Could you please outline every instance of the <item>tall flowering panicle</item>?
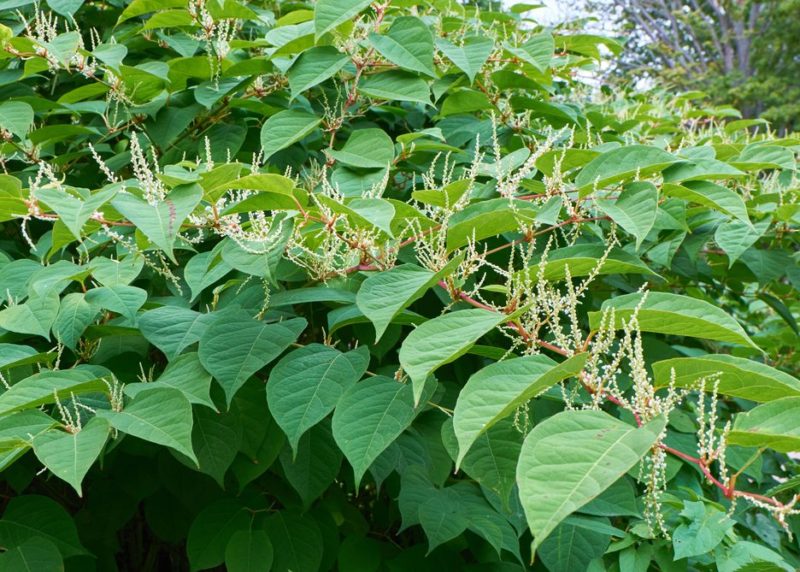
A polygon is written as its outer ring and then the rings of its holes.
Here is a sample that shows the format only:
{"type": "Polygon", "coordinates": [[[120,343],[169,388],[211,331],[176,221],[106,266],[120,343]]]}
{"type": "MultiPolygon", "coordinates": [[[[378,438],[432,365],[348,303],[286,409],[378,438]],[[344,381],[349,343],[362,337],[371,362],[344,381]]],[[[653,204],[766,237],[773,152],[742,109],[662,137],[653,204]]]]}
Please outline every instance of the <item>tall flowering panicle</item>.
{"type": "MultiPolygon", "coordinates": [[[[133,173],[143,193],[143,197],[150,205],[154,206],[165,200],[168,192],[162,182],[158,179],[157,162],[150,163],[147,158],[135,132],[131,134],[130,142],[131,154],[131,162],[133,173]]],[[[151,153],[155,153],[151,146],[151,153]]]]}

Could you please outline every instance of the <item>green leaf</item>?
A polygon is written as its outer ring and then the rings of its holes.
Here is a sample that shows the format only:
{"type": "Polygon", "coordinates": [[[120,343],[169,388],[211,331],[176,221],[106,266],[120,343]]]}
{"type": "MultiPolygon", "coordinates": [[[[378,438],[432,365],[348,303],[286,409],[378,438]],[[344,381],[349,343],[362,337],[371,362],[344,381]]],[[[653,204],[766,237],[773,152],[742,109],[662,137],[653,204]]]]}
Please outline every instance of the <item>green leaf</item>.
{"type": "MultiPolygon", "coordinates": [[[[641,331],[708,339],[748,346],[759,349],[737,321],[718,307],[704,301],[692,297],[660,292],[649,292],[645,301],[641,303],[643,294],[635,293],[619,296],[603,302],[602,311],[614,310],[614,327],[618,329],[631,318],[638,307],[637,321],[641,331]]],[[[603,312],[589,312],[590,327],[596,330],[601,323],[603,312]]]]}
{"type": "Polygon", "coordinates": [[[413,330],[404,340],[399,351],[399,358],[401,366],[411,379],[414,390],[414,403],[419,403],[426,379],[439,367],[455,360],[464,354],[483,336],[508,319],[506,315],[482,309],[471,309],[447,313],[427,321],[413,330]]]}
{"type": "Polygon", "coordinates": [[[314,19],[315,39],[319,39],[323,35],[346,21],[354,19],[359,13],[370,5],[370,0],[318,0],[314,7],[314,19]]]}
{"type": "Polygon", "coordinates": [[[341,398],[334,412],[332,426],[334,438],[347,459],[353,467],[357,488],[366,471],[375,460],[411,423],[415,415],[413,395],[411,386],[397,382],[387,377],[375,376],[353,385],[341,398]]]}
{"type": "Polygon", "coordinates": [[[60,303],[58,295],[53,293],[45,296],[31,295],[27,302],[7,307],[0,312],[0,328],[13,332],[38,336],[50,339],[50,330],[56,319],[59,311],[60,303]]]}
{"type": "Polygon", "coordinates": [[[63,557],[79,556],[88,554],[80,542],[74,520],[64,508],[52,499],[38,495],[13,496],[9,502],[0,521],[0,544],[6,547],[13,546],[21,546],[31,539],[44,539],[55,545],[63,557]]]}
{"type": "Polygon", "coordinates": [[[312,48],[302,53],[286,74],[288,79],[293,99],[297,97],[306,91],[330,78],[343,68],[349,61],[348,55],[339,52],[336,48],[329,46],[322,46],[312,48]]]}
{"type": "Polygon", "coordinates": [[[401,71],[388,71],[366,77],[358,86],[358,91],[363,95],[380,100],[397,101],[405,101],[430,105],[430,89],[427,83],[415,74],[401,71]]]}
{"type": "Polygon", "coordinates": [[[771,220],[769,217],[756,224],[750,224],[739,220],[735,220],[721,224],[717,228],[714,235],[714,240],[725,252],[728,256],[729,260],[729,268],[746,251],[764,234],[771,224],[771,220]]]}
{"type": "Polygon", "coordinates": [[[340,150],[331,150],[327,153],[337,161],[350,166],[362,168],[384,168],[391,164],[394,158],[394,146],[391,139],[382,129],[372,128],[355,130],[340,150]]]}
{"type": "Polygon", "coordinates": [[[200,340],[207,328],[211,315],[201,313],[188,309],[175,306],[163,306],[152,310],[148,311],[139,316],[138,325],[142,335],[151,343],[157,347],[166,355],[168,359],[172,359],[184,349],[200,340]]]}
{"type": "Polygon", "coordinates": [[[63,560],[58,548],[54,543],[44,538],[32,537],[18,545],[9,547],[0,557],[0,569],[18,572],[61,572],[64,568],[63,560]]]}
{"type": "MultiPolygon", "coordinates": [[[[480,435],[472,445],[469,451],[460,462],[460,468],[480,485],[497,493],[504,505],[507,506],[516,482],[516,468],[522,446],[523,436],[515,425],[514,418],[508,417],[499,421],[480,435]]],[[[442,439],[452,459],[457,461],[459,448],[452,421],[448,420],[442,426],[442,439]]]]}
{"type": "Polygon", "coordinates": [[[142,307],[147,299],[147,292],[137,287],[120,285],[114,286],[107,286],[91,289],[85,294],[86,302],[96,307],[113,311],[124,316],[135,323],[138,310],[142,307]]]}
{"type": "Polygon", "coordinates": [[[116,195],[119,189],[117,186],[112,186],[93,194],[76,189],[72,195],[68,191],[52,188],[41,188],[36,190],[36,196],[58,214],[59,218],[78,241],[82,239],[81,231],[93,214],[97,210],[116,195]]]}
{"type": "Polygon", "coordinates": [[[6,101],[0,105],[0,128],[7,131],[21,139],[25,139],[34,121],[34,112],[32,107],[27,103],[20,101],[6,101]]]}
{"type": "Polygon", "coordinates": [[[62,298],[58,314],[53,324],[52,329],[55,338],[70,349],[75,349],[84,331],[94,321],[99,309],[86,301],[84,293],[70,293],[62,298]]]}
{"type": "Polygon", "coordinates": [[[454,214],[450,219],[447,231],[447,250],[451,251],[467,245],[472,240],[479,240],[504,233],[517,231],[522,223],[533,223],[537,213],[537,209],[525,201],[510,201],[504,198],[498,198],[471,204],[462,210],[454,214]]]}
{"type": "Polygon", "coordinates": [[[434,43],[430,28],[419,18],[408,16],[403,16],[395,19],[385,35],[375,33],[369,34],[369,42],[380,54],[393,63],[406,70],[419,72],[436,78],[436,73],[433,65],[434,43]]]}
{"type": "Polygon", "coordinates": [[[290,448],[284,448],[280,456],[280,463],[286,478],[302,499],[304,506],[309,507],[335,480],[341,467],[342,455],[334,440],[328,423],[321,423],[313,427],[301,437],[293,452],[290,448]]]}
{"type": "Polygon", "coordinates": [[[320,569],[323,556],[323,536],[315,520],[308,515],[302,515],[293,511],[284,510],[274,513],[267,518],[264,525],[273,545],[281,548],[275,552],[272,572],[315,572],[320,569]]]}
{"type": "Polygon", "coordinates": [[[362,284],[356,296],[356,304],[363,314],[375,325],[375,341],[380,340],[392,320],[405,309],[421,297],[440,280],[449,276],[462,261],[463,257],[456,257],[441,270],[436,273],[413,264],[402,264],[387,271],[371,274],[362,284]]]}
{"type": "Polygon", "coordinates": [[[225,549],[224,562],[227,572],[266,572],[270,570],[274,557],[274,550],[269,537],[264,530],[253,529],[251,530],[241,530],[234,533],[231,537],[225,549]]]}
{"type": "Polygon", "coordinates": [[[469,77],[470,82],[474,82],[475,77],[479,72],[491,54],[494,48],[494,43],[491,38],[480,36],[469,36],[463,40],[462,44],[458,46],[442,38],[438,38],[436,42],[436,47],[462,71],[469,77]]]}
{"type": "Polygon", "coordinates": [[[673,544],[676,560],[684,558],[709,554],[715,547],[719,545],[733,527],[734,523],[725,512],[701,501],[694,502],[690,501],[684,501],[684,509],[680,514],[691,521],[687,524],[682,524],[676,528],[673,534],[673,544]]]}
{"type": "Polygon", "coordinates": [[[629,233],[636,237],[636,248],[638,249],[654,225],[658,208],[658,189],[650,182],[635,182],[626,185],[614,202],[596,198],[596,203],[602,211],[629,233]]]}
{"type": "Polygon", "coordinates": [[[94,417],[80,430],[75,434],[54,429],[40,434],[33,439],[33,449],[38,459],[55,475],[70,484],[81,497],[82,495],[81,482],[102,451],[110,431],[110,426],[106,420],[99,417],[94,417]]]}
{"type": "Polygon", "coordinates": [[[59,400],[67,399],[74,395],[103,391],[107,389],[105,382],[92,372],[85,369],[66,369],[68,370],[44,371],[27,378],[13,385],[0,396],[0,415],[24,409],[28,409],[55,402],[57,396],[59,400]]]}
{"type": "Polygon", "coordinates": [[[175,389],[164,387],[141,393],[120,411],[98,410],[97,415],[105,419],[117,430],[150,442],[172,448],[188,457],[197,465],[197,459],[192,449],[191,437],[193,422],[191,405],[181,392],[175,389]]]}
{"type": "Polygon", "coordinates": [[[800,426],[797,421],[800,410],[800,397],[786,397],[762,404],[746,412],[737,415],[727,443],[749,447],[768,447],[781,452],[797,451],[800,446],[800,426]]]}
{"type": "Polygon", "coordinates": [[[204,367],[223,387],[229,405],[237,390],[254,374],[277,357],[294,341],[306,327],[306,321],[302,319],[295,319],[273,324],[267,324],[252,319],[249,313],[243,310],[232,310],[217,313],[200,339],[199,358],[204,367]]]}
{"type": "Polygon", "coordinates": [[[511,414],[520,406],[558,382],[578,374],[582,369],[588,356],[584,353],[574,356],[559,364],[545,356],[528,356],[497,362],[482,369],[471,376],[458,396],[453,417],[453,425],[458,444],[457,469],[477,438],[496,423],[511,414]]]}
{"type": "Polygon", "coordinates": [[[800,380],[786,373],[759,362],[733,356],[720,354],[685,358],[675,358],[652,363],[655,387],[666,387],[670,385],[673,373],[675,387],[697,387],[697,383],[703,378],[708,378],[704,389],[711,392],[716,385],[718,393],[759,402],[765,402],[792,396],[800,396],[800,380]]]}
{"type": "Polygon", "coordinates": [[[180,391],[190,403],[204,405],[216,411],[216,407],[210,397],[211,376],[202,366],[196,352],[181,354],[169,363],[164,371],[155,382],[147,383],[130,383],[125,385],[124,391],[129,397],[134,398],[143,391],[161,387],[170,387],[180,391]]]}
{"type": "Polygon", "coordinates": [[[231,412],[221,414],[209,408],[197,409],[194,415],[194,424],[192,430],[192,447],[196,455],[200,472],[204,473],[210,476],[219,484],[220,488],[224,488],[225,474],[236,456],[242,436],[242,429],[238,418],[231,412]]]}
{"type": "Polygon", "coordinates": [[[262,127],[260,137],[264,160],[268,159],[277,152],[306,137],[318,126],[322,119],[305,111],[291,109],[279,112],[269,117],[262,127]]]}
{"type": "Polygon", "coordinates": [[[89,265],[91,271],[92,277],[104,286],[128,285],[138,277],[144,266],[144,256],[130,255],[122,259],[113,259],[102,257],[97,257],[93,258],[89,265]]]}
{"type": "Polygon", "coordinates": [[[186,550],[192,570],[203,570],[218,566],[224,562],[227,546],[237,532],[250,530],[251,516],[239,502],[234,499],[222,498],[206,506],[193,521],[188,533],[186,550]]]}
{"type": "Polygon", "coordinates": [[[517,480],[523,506],[529,527],[534,537],[533,552],[565,518],[599,495],[639,462],[656,441],[666,424],[665,418],[657,418],[638,429],[603,412],[587,410],[573,410],[557,414],[536,425],[524,441],[517,472],[517,480]]]}
{"type": "Polygon", "coordinates": [[[746,225],[750,225],[746,206],[741,196],[734,191],[720,185],[704,181],[685,183],[681,185],[673,185],[665,184],[663,188],[664,194],[702,205],[719,211],[734,217],[746,225]]]}
{"type": "Polygon", "coordinates": [[[168,194],[165,200],[153,205],[144,200],[129,193],[119,194],[111,201],[112,206],[130,221],[152,242],[168,255],[172,261],[176,262],[173,250],[175,241],[182,224],[185,220],[199,204],[203,195],[202,189],[198,184],[178,186],[168,194]]]}
{"type": "Polygon", "coordinates": [[[546,71],[550,66],[555,50],[555,43],[552,35],[549,31],[544,31],[533,35],[524,43],[516,47],[506,44],[505,48],[515,55],[541,72],[546,71]]]}
{"type": "Polygon", "coordinates": [[[636,176],[645,177],[658,172],[680,160],[671,154],[659,148],[645,145],[628,145],[603,153],[594,159],[582,169],[575,179],[575,183],[579,190],[580,196],[586,196],[596,187],[600,189],[636,176]]]}
{"type": "MultiPolygon", "coordinates": [[[[551,282],[565,280],[569,267],[569,274],[572,278],[589,275],[596,270],[598,275],[622,274],[635,274],[656,275],[639,258],[619,248],[612,248],[608,253],[603,264],[599,265],[602,258],[606,253],[607,249],[605,245],[595,244],[579,244],[550,251],[547,255],[543,271],[544,279],[551,282]]],[[[540,270],[541,260],[534,260],[527,269],[519,271],[527,273],[528,277],[534,281],[538,280],[540,270]]]]}
{"type": "Polygon", "coordinates": [[[276,421],[287,436],[292,449],[296,451],[298,443],[303,434],[318,423],[332,411],[344,393],[362,377],[368,365],[369,357],[365,347],[345,353],[321,344],[311,344],[288,354],[273,367],[267,385],[267,402],[276,421]]]}
{"type": "Polygon", "coordinates": [[[610,536],[607,532],[595,530],[586,526],[582,526],[588,519],[569,517],[558,525],[553,531],[541,544],[538,550],[538,555],[545,566],[552,572],[571,572],[575,570],[589,570],[591,561],[602,556],[607,550],[610,543],[610,536]]]}

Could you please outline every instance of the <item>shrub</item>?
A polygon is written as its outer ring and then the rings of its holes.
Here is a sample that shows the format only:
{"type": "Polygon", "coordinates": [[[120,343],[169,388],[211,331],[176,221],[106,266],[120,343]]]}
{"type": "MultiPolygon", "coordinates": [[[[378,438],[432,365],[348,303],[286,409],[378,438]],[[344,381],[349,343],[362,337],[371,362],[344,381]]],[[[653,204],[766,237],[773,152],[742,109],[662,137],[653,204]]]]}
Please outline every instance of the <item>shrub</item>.
{"type": "Polygon", "coordinates": [[[2,26],[0,220],[4,221],[0,270],[0,435],[4,509],[0,538],[7,570],[198,570],[483,570],[634,570],[791,570],[797,566],[796,463],[788,453],[799,448],[800,382],[790,374],[798,365],[797,139],[774,139],[755,121],[730,120],[735,110],[705,107],[692,96],[618,95],[579,80],[619,45],[604,37],[539,28],[520,4],[507,13],[482,12],[451,2],[371,4],[360,0],[318,0],[317,4],[134,0],[130,4],[51,0],[49,12],[27,3],[2,26]]]}

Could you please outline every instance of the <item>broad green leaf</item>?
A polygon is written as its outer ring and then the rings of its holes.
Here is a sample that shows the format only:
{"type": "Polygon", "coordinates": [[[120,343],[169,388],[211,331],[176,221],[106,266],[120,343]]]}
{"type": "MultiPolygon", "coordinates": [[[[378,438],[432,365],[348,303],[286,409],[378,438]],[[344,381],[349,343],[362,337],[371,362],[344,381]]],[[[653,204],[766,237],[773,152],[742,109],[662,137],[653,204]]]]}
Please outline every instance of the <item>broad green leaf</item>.
{"type": "Polygon", "coordinates": [[[598,275],[621,274],[633,274],[656,275],[639,258],[619,248],[611,248],[601,266],[600,262],[607,250],[604,245],[596,244],[578,244],[550,251],[547,256],[543,271],[541,267],[541,260],[532,261],[530,266],[526,269],[519,272],[526,272],[531,280],[538,280],[539,274],[542,270],[544,279],[550,281],[559,281],[565,279],[567,275],[567,267],[572,278],[589,275],[596,270],[598,275]]]}
{"type": "Polygon", "coordinates": [[[436,73],[433,66],[434,43],[432,34],[428,26],[419,18],[408,16],[403,16],[395,19],[385,35],[375,33],[369,34],[369,42],[380,54],[393,63],[406,70],[419,72],[436,78],[436,73]]]}
{"type": "Polygon", "coordinates": [[[394,158],[394,147],[391,139],[382,129],[372,128],[355,130],[340,150],[331,150],[327,153],[340,163],[359,168],[384,168],[391,164],[394,158]]]}
{"type": "MultiPolygon", "coordinates": [[[[637,293],[628,294],[607,300],[602,306],[603,311],[614,310],[614,327],[618,329],[637,312],[637,322],[641,331],[699,338],[749,346],[760,350],[737,321],[718,307],[708,302],[687,296],[660,292],[648,292],[645,302],[641,303],[643,294],[637,293]]],[[[597,329],[601,323],[603,312],[589,312],[590,325],[592,329],[597,329]]]]}
{"type": "Polygon", "coordinates": [[[31,296],[26,302],[8,307],[0,312],[0,328],[13,332],[38,336],[50,339],[50,330],[56,319],[59,311],[60,303],[58,295],[54,293],[42,296],[31,296]]]}
{"type": "Polygon", "coordinates": [[[251,530],[251,516],[248,512],[237,500],[229,498],[222,498],[206,506],[193,521],[188,533],[186,550],[192,570],[203,570],[216,567],[225,561],[226,547],[237,532],[251,530]]]}
{"type": "Polygon", "coordinates": [[[113,311],[124,316],[135,323],[138,310],[142,307],[147,299],[147,292],[137,287],[121,285],[114,286],[105,286],[89,290],[85,295],[87,303],[96,307],[113,311]]]}
{"type": "Polygon", "coordinates": [[[62,298],[58,314],[52,326],[53,336],[70,349],[75,349],[81,336],[85,330],[94,320],[98,313],[97,307],[87,302],[83,293],[70,293],[62,298]]]}
{"type": "Polygon", "coordinates": [[[199,358],[204,367],[222,385],[229,405],[237,390],[254,374],[281,354],[299,336],[306,326],[305,319],[295,319],[272,324],[268,324],[254,320],[245,310],[233,310],[218,313],[201,336],[199,350],[199,358]]]}
{"type": "Polygon", "coordinates": [[[269,117],[262,127],[260,138],[265,161],[279,151],[306,137],[320,124],[321,118],[305,111],[291,109],[279,112],[269,117]]]}
{"type": "Polygon", "coordinates": [[[797,421],[800,410],[800,397],[786,397],[759,405],[745,413],[741,413],[736,416],[733,427],[728,438],[728,443],[749,447],[768,447],[781,452],[797,451],[800,447],[800,426],[797,421]]]}
{"type": "Polygon", "coordinates": [[[538,394],[564,379],[577,375],[583,367],[588,357],[586,353],[577,355],[559,364],[543,355],[528,356],[497,362],[486,367],[473,374],[459,394],[453,417],[453,427],[458,443],[457,469],[477,438],[496,423],[516,410],[538,394]]]}
{"type": "Polygon", "coordinates": [[[144,266],[144,260],[143,256],[129,255],[121,259],[116,259],[101,257],[93,258],[89,265],[91,269],[92,277],[104,286],[128,285],[139,276],[144,266]]]}
{"type": "Polygon", "coordinates": [[[20,344],[6,343],[0,343],[0,369],[4,370],[26,365],[50,361],[54,356],[38,352],[32,347],[20,344]]]}
{"type": "Polygon", "coordinates": [[[658,189],[650,182],[634,182],[625,186],[615,201],[611,202],[607,200],[597,198],[596,203],[601,210],[626,231],[636,237],[636,244],[637,250],[655,223],[658,206],[658,189]]]}
{"type": "Polygon", "coordinates": [[[85,476],[102,451],[110,431],[110,426],[104,418],[94,417],[80,430],[75,434],[55,429],[40,434],[34,438],[33,443],[34,452],[43,465],[55,475],[70,484],[79,496],[83,496],[81,484],[85,476]]]}
{"type": "Polygon", "coordinates": [[[545,31],[533,35],[525,42],[518,46],[513,46],[506,44],[505,48],[515,55],[541,72],[546,71],[550,66],[555,50],[555,43],[552,35],[549,31],[545,31]]]}
{"type": "Polygon", "coordinates": [[[683,523],[675,529],[672,540],[676,559],[705,555],[710,553],[718,546],[733,527],[734,523],[725,512],[709,504],[699,501],[684,501],[684,508],[680,515],[690,520],[689,524],[683,523]]]}
{"type": "Polygon", "coordinates": [[[451,217],[447,229],[447,250],[451,251],[467,245],[472,240],[480,240],[507,232],[513,232],[518,230],[521,224],[533,224],[538,211],[529,202],[498,198],[471,204],[451,217]]]}
{"type": "Polygon", "coordinates": [[[150,442],[172,448],[189,458],[197,465],[197,460],[193,451],[191,437],[193,422],[191,404],[180,391],[167,387],[163,387],[141,393],[120,411],[106,410],[98,410],[97,415],[105,419],[117,430],[150,442]]]}
{"type": "Polygon", "coordinates": [[[397,101],[406,101],[430,105],[430,89],[427,83],[415,74],[401,71],[389,71],[369,76],[359,83],[358,90],[363,95],[380,100],[397,101]]]}
{"type": "Polygon", "coordinates": [[[289,83],[293,99],[304,92],[332,77],[348,63],[349,59],[347,55],[330,46],[322,46],[312,48],[302,53],[287,73],[289,83]]]}
{"type": "Polygon", "coordinates": [[[54,188],[41,188],[36,191],[36,196],[58,214],[61,220],[77,240],[82,240],[81,231],[93,214],[101,206],[113,198],[120,189],[116,186],[112,186],[93,194],[75,189],[74,195],[65,190],[61,190],[54,188]]]}
{"type": "Polygon", "coordinates": [[[709,207],[734,217],[746,225],[750,225],[746,206],[741,196],[734,191],[720,185],[704,181],[685,183],[681,185],[665,184],[663,190],[665,194],[709,207]]]}
{"type": "Polygon", "coordinates": [[[715,179],[741,178],[746,174],[728,163],[714,159],[708,158],[700,158],[698,159],[693,159],[689,162],[684,162],[673,165],[664,170],[664,181],[670,183],[696,181],[709,181],[715,179]]]}
{"type": "Polygon", "coordinates": [[[216,253],[211,251],[199,253],[190,259],[187,263],[184,270],[184,277],[192,292],[192,300],[195,300],[205,289],[214,284],[226,276],[233,269],[216,253]]]}
{"type": "Polygon", "coordinates": [[[169,359],[173,359],[185,348],[199,341],[206,330],[211,315],[197,312],[189,309],[173,306],[163,306],[143,313],[138,319],[138,326],[143,336],[151,343],[160,349],[169,359]]]}
{"type": "Polygon", "coordinates": [[[575,570],[590,570],[590,564],[594,559],[602,557],[609,547],[611,536],[605,531],[592,528],[594,521],[573,516],[569,517],[559,524],[547,538],[540,544],[537,555],[550,572],[571,572],[575,570]]]}
{"type": "Polygon", "coordinates": [[[436,273],[413,264],[402,264],[384,272],[378,272],[371,275],[363,282],[356,296],[356,304],[361,311],[375,326],[375,337],[376,341],[380,340],[389,324],[399,313],[425,294],[430,288],[453,272],[463,257],[456,257],[441,270],[436,273]]]}
{"type": "Polygon", "coordinates": [[[19,546],[31,539],[43,539],[53,543],[64,558],[88,554],[79,539],[75,522],[72,517],[58,502],[45,496],[29,494],[15,496],[10,499],[0,521],[0,542],[4,546],[19,546]]]}
{"type": "Polygon", "coordinates": [[[317,424],[332,411],[344,393],[361,378],[368,365],[369,357],[365,347],[344,354],[334,348],[318,344],[311,344],[288,354],[273,367],[267,385],[267,401],[274,418],[287,436],[292,449],[296,451],[301,437],[309,429],[317,424]]]}
{"type": "Polygon", "coordinates": [[[37,409],[27,409],[4,415],[0,419],[0,443],[10,444],[8,448],[4,446],[0,454],[0,471],[5,470],[29,450],[32,442],[38,435],[47,431],[58,424],[54,419],[37,409]]]}
{"type": "Polygon", "coordinates": [[[740,220],[734,220],[720,224],[717,228],[714,235],[714,240],[727,255],[729,260],[729,267],[733,266],[734,262],[757,241],[767,230],[771,222],[771,218],[766,218],[758,223],[752,224],[746,223],[740,220]]]}
{"type": "Polygon", "coordinates": [[[383,376],[375,376],[353,385],[341,398],[334,412],[332,426],[334,438],[347,459],[353,467],[357,488],[366,471],[375,460],[411,423],[415,415],[412,387],[383,376]]]}
{"type": "Polygon", "coordinates": [[[0,415],[24,409],[30,409],[46,404],[54,403],[57,395],[59,400],[65,400],[84,393],[101,392],[107,389],[106,383],[92,372],[86,369],[65,369],[67,370],[44,371],[27,378],[13,385],[0,396],[0,415]]]}
{"type": "Polygon", "coordinates": [[[265,528],[274,546],[280,547],[275,552],[271,571],[276,572],[315,572],[320,569],[323,556],[323,536],[314,518],[307,514],[303,515],[293,511],[281,510],[270,515],[264,522],[265,528]]]}
{"type": "Polygon", "coordinates": [[[197,458],[199,471],[212,477],[220,487],[224,489],[225,474],[233,461],[239,448],[242,436],[242,427],[236,415],[232,412],[220,413],[208,408],[203,408],[195,411],[192,432],[192,446],[197,458]]]}
{"type": "Polygon", "coordinates": [[[524,441],[517,472],[517,481],[528,524],[534,538],[532,549],[533,553],[561,521],[603,492],[640,461],[655,443],[666,424],[665,418],[657,418],[638,429],[601,411],[573,410],[557,414],[536,425],[524,441]]]}
{"type": "Polygon", "coordinates": [[[267,240],[263,241],[253,241],[247,242],[242,245],[231,239],[226,239],[222,245],[221,254],[223,261],[232,268],[253,276],[265,278],[272,283],[276,283],[275,276],[277,268],[293,230],[292,220],[280,219],[279,224],[274,224],[269,233],[267,240]]]}
{"type": "Polygon", "coordinates": [[[359,13],[370,5],[370,0],[318,0],[314,7],[314,20],[315,38],[318,39],[327,32],[347,21],[355,18],[359,13]]]}
{"type": "Polygon", "coordinates": [[[158,379],[150,383],[130,383],[125,385],[124,391],[129,397],[134,398],[141,392],[160,387],[170,387],[181,391],[188,401],[193,404],[202,404],[216,411],[216,407],[210,397],[211,376],[202,366],[196,352],[191,352],[179,356],[171,361],[158,379]]]}
{"type": "Polygon", "coordinates": [[[21,139],[25,139],[34,121],[34,110],[29,104],[21,101],[6,101],[0,105],[0,128],[7,131],[21,139]]]}
{"type": "Polygon", "coordinates": [[[412,381],[415,404],[419,403],[426,379],[439,367],[455,360],[466,352],[483,336],[508,319],[506,315],[482,309],[471,309],[447,313],[430,320],[415,328],[404,340],[399,351],[400,364],[412,381]]]}
{"type": "Polygon", "coordinates": [[[195,184],[178,186],[168,194],[165,200],[152,205],[145,200],[128,193],[118,193],[111,203],[116,209],[137,227],[146,237],[163,251],[174,263],[174,243],[182,225],[185,220],[199,204],[203,195],[202,188],[195,184]]]}
{"type": "Polygon", "coordinates": [[[274,557],[274,549],[269,537],[265,531],[260,529],[252,529],[248,530],[240,530],[234,533],[226,545],[224,559],[226,570],[230,572],[265,572],[270,570],[274,557]]]}
{"type": "MultiPolygon", "coordinates": [[[[508,417],[499,421],[478,437],[460,463],[460,469],[482,486],[492,490],[497,493],[504,505],[507,505],[516,483],[516,468],[524,436],[515,425],[514,419],[508,417]]],[[[442,439],[452,459],[457,461],[459,448],[452,421],[448,420],[442,426],[442,439]]]]}
{"type": "Polygon", "coordinates": [[[706,377],[705,391],[712,391],[716,385],[719,393],[758,402],[765,402],[792,396],[800,396],[800,380],[786,373],[759,362],[729,355],[715,355],[711,354],[697,357],[669,359],[652,363],[655,387],[666,387],[670,385],[674,371],[674,383],[676,387],[699,387],[697,382],[706,377]]]}
{"type": "Polygon", "coordinates": [[[491,38],[480,36],[469,36],[458,46],[442,38],[436,39],[436,47],[462,71],[469,77],[470,82],[474,82],[475,77],[479,72],[491,54],[494,48],[494,43],[491,38]]]}
{"type": "Polygon", "coordinates": [[[63,558],[57,546],[48,539],[40,537],[32,537],[14,546],[8,546],[6,550],[0,557],[0,569],[18,572],[59,572],[64,569],[63,558]]]}
{"type": "Polygon", "coordinates": [[[595,187],[601,189],[611,184],[623,181],[637,176],[645,177],[662,170],[668,166],[681,160],[660,148],[643,145],[628,145],[603,153],[594,159],[582,169],[575,179],[575,184],[579,188],[580,196],[587,196],[595,187]]]}
{"type": "Polygon", "coordinates": [[[294,447],[294,452],[288,447],[284,449],[280,456],[280,462],[284,473],[291,486],[296,490],[306,507],[310,507],[314,500],[320,497],[334,481],[338,475],[342,460],[342,454],[334,440],[328,423],[319,423],[305,433],[294,447]]]}

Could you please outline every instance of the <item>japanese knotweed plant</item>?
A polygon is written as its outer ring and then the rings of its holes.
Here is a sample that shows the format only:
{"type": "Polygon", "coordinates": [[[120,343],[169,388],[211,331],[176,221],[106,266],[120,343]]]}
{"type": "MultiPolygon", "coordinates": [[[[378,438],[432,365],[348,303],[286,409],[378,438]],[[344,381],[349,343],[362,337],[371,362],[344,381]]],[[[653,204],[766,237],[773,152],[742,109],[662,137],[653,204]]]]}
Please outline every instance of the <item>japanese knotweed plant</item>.
{"type": "Polygon", "coordinates": [[[622,44],[566,25],[552,30],[538,25],[528,4],[493,13],[446,0],[422,3],[319,0],[315,3],[220,0],[48,1],[47,5],[19,0],[0,11],[0,440],[1,491],[0,570],[193,570],[360,571],[795,570],[800,564],[797,540],[800,434],[798,222],[797,137],[775,138],[763,122],[705,104],[703,94],[613,93],[598,81],[580,83],[622,44]]]}

